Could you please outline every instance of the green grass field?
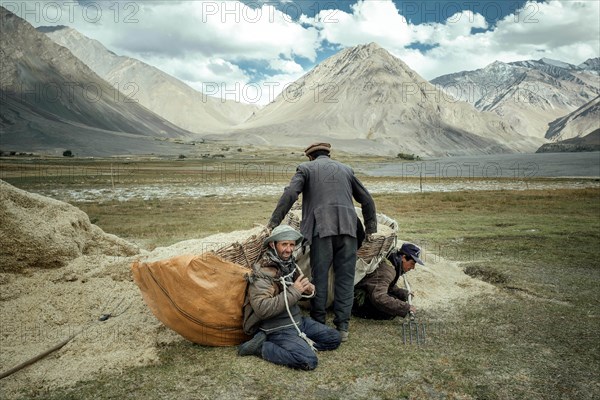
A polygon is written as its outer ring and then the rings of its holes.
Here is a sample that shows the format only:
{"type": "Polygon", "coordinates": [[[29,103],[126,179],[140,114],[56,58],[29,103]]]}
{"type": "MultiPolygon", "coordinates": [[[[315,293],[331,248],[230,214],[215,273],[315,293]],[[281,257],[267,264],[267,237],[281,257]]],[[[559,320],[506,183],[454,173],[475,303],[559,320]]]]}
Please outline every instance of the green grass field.
{"type": "MultiPolygon", "coordinates": [[[[209,348],[183,341],[162,347],[160,364],[97,377],[51,394],[30,389],[23,398],[66,399],[166,399],[434,399],[600,399],[600,233],[600,189],[574,189],[510,191],[506,190],[374,195],[378,210],[400,222],[399,238],[419,244],[432,257],[437,255],[461,262],[465,272],[500,288],[496,297],[482,296],[452,305],[450,309],[428,311],[420,320],[429,323],[429,337],[424,345],[402,344],[402,320],[384,321],[352,320],[350,341],[334,352],[319,354],[320,366],[313,372],[301,372],[279,367],[252,357],[238,358],[235,348],[209,348]]],[[[221,232],[251,228],[254,223],[266,223],[278,196],[262,194],[238,198],[216,196],[208,197],[75,203],[102,229],[151,248],[221,232]]],[[[159,161],[142,165],[144,174],[136,174],[137,181],[165,183],[199,178],[193,164],[181,170],[175,160],[162,165],[159,161]]],[[[17,186],[32,189],[46,185],[21,170],[17,186]]],[[[73,186],[90,184],[83,179],[60,176],[73,186]]],[[[366,187],[382,178],[363,178],[366,187]]],[[[283,176],[274,180],[283,187],[288,179],[283,176]]],[[[9,169],[4,168],[4,178],[10,183],[9,169]]],[[[134,184],[121,179],[117,185],[134,184]]]]}

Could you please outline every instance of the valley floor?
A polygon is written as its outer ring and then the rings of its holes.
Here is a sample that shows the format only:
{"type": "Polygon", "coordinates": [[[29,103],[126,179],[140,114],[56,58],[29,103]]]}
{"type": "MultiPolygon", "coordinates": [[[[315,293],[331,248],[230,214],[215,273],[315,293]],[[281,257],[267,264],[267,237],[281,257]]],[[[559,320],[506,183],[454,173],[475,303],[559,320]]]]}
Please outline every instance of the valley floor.
{"type": "MultiPolygon", "coordinates": [[[[234,399],[242,398],[415,399],[592,399],[600,397],[600,382],[596,371],[600,370],[600,296],[597,291],[600,286],[600,188],[596,180],[583,179],[495,180],[443,179],[434,184],[418,180],[361,176],[366,187],[372,190],[379,211],[399,222],[399,238],[421,245],[435,273],[450,271],[446,260],[480,284],[463,286],[464,298],[451,297],[446,304],[428,304],[425,288],[421,287],[423,302],[418,322],[428,330],[425,343],[403,343],[403,320],[383,321],[351,320],[351,339],[335,352],[319,353],[320,366],[311,374],[285,369],[252,357],[238,358],[235,348],[214,348],[195,345],[167,332],[151,340],[161,341],[155,360],[145,365],[91,375],[68,387],[27,383],[27,369],[3,380],[3,391],[11,387],[10,398],[68,399],[99,398],[163,399],[167,398],[234,399]]],[[[107,161],[97,174],[60,174],[43,180],[20,165],[18,170],[3,163],[2,179],[20,188],[64,199],[85,211],[93,223],[148,250],[236,230],[247,229],[266,222],[290,174],[265,179],[265,172],[243,175],[246,183],[236,182],[236,171],[204,170],[204,183],[192,184],[199,176],[193,166],[171,161],[163,163],[154,161],[138,164],[134,173],[116,175],[107,161]]],[[[3,294],[26,295],[27,287],[8,293],[11,284],[28,277],[3,272],[0,282],[3,294]]],[[[112,286],[124,285],[128,272],[115,263],[111,272],[112,286]]],[[[69,368],[71,351],[48,356],[69,368]]],[[[13,298],[4,296],[0,303],[6,305],[13,298]]],[[[281,160],[264,165],[284,165],[281,160]]],[[[131,337],[118,337],[122,341],[132,341],[131,337]]]]}

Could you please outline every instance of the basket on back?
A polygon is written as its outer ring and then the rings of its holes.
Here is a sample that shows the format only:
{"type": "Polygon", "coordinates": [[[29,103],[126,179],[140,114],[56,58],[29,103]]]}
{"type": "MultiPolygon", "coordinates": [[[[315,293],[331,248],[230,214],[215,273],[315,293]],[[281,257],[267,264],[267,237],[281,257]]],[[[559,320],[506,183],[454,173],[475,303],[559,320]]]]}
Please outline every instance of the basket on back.
{"type": "Polygon", "coordinates": [[[234,263],[244,266],[251,269],[253,265],[257,262],[260,257],[263,247],[264,240],[269,236],[268,230],[264,227],[259,233],[252,235],[242,242],[243,243],[235,242],[224,246],[214,251],[218,255],[223,258],[234,263]]]}
{"type": "MultiPolygon", "coordinates": [[[[371,263],[373,259],[387,255],[397,242],[397,230],[398,226],[396,221],[383,214],[377,213],[378,231],[372,235],[372,240],[368,242],[364,241],[357,253],[357,257],[367,263],[371,263]]],[[[289,225],[299,231],[302,214],[300,207],[296,204],[284,219],[284,223],[289,225]]],[[[357,214],[362,224],[362,212],[360,208],[356,207],[357,214]]]]}
{"type": "MultiPolygon", "coordinates": [[[[366,275],[372,272],[379,266],[379,262],[396,246],[398,225],[396,221],[379,212],[377,215],[378,229],[376,233],[372,235],[372,240],[368,242],[364,240],[357,254],[354,284],[357,284],[366,275]]],[[[311,278],[310,261],[310,247],[304,247],[296,248],[295,254],[297,263],[306,277],[311,278]]],[[[300,205],[297,202],[284,219],[284,223],[289,225],[300,231],[300,225],[302,213],[300,205]]],[[[331,305],[333,299],[334,279],[333,268],[329,269],[328,290],[328,297],[327,306],[331,305]]],[[[362,224],[362,213],[361,209],[357,207],[357,213],[362,224]]]]}

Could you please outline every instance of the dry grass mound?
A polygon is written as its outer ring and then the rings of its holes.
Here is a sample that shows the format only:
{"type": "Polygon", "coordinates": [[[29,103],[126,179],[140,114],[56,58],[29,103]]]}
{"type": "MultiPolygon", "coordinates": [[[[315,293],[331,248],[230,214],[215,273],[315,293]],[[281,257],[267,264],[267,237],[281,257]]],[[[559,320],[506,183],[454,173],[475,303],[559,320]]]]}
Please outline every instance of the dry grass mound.
{"type": "Polygon", "coordinates": [[[53,268],[65,266],[69,262],[83,255],[103,254],[113,256],[128,256],[138,254],[139,248],[115,236],[106,233],[91,223],[87,215],[77,208],[66,203],[42,196],[26,192],[0,180],[0,271],[20,271],[28,267],[43,268],[53,268]]]}

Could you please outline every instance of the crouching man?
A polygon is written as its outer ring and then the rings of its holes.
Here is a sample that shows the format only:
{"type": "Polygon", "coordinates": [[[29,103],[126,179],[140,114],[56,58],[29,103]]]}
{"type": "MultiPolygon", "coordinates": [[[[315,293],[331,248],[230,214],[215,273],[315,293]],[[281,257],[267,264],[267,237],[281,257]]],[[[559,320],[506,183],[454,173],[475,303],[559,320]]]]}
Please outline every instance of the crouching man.
{"type": "Polygon", "coordinates": [[[355,285],[355,294],[352,314],[358,317],[371,319],[386,320],[392,319],[397,316],[404,317],[409,313],[415,313],[415,307],[408,304],[409,292],[405,289],[400,288],[396,285],[400,276],[415,268],[416,264],[424,265],[420,258],[420,248],[413,244],[405,243],[398,249],[390,253],[387,259],[383,259],[375,271],[367,275],[355,285]]]}
{"type": "Polygon", "coordinates": [[[289,226],[281,225],[276,227],[265,241],[265,250],[260,260],[255,264],[253,272],[249,278],[249,285],[244,314],[244,329],[248,335],[258,329],[253,338],[239,346],[238,351],[239,356],[255,355],[273,363],[297,369],[312,370],[317,367],[318,361],[315,351],[333,350],[339,347],[341,340],[340,333],[336,330],[302,315],[298,303],[302,298],[309,298],[315,295],[315,287],[300,271],[292,254],[296,245],[304,238],[301,234],[289,226]]]}

